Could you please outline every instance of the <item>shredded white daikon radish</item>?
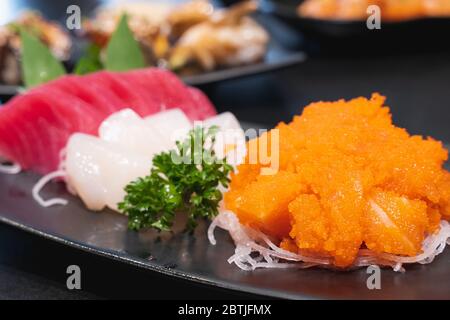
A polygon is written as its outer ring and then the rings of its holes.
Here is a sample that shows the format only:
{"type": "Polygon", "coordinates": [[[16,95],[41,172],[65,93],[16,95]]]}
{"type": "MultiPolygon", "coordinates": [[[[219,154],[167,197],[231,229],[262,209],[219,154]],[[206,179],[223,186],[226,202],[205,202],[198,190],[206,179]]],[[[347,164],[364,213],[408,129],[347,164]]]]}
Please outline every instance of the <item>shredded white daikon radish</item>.
{"type": "MultiPolygon", "coordinates": [[[[254,270],[258,268],[306,268],[317,266],[328,268],[335,268],[332,263],[332,259],[328,257],[311,257],[293,253],[285,250],[277,246],[270,240],[268,236],[260,232],[242,225],[234,213],[229,211],[223,211],[212,222],[208,230],[208,237],[211,244],[216,245],[216,240],[214,234],[215,229],[219,227],[229,232],[236,245],[235,252],[228,260],[229,264],[233,263],[243,270],[254,270]]],[[[388,254],[377,255],[368,249],[361,249],[358,256],[351,268],[358,268],[372,265],[391,266],[395,272],[404,272],[403,264],[410,263],[431,263],[438,254],[442,253],[446,245],[450,243],[450,224],[446,221],[441,221],[439,232],[427,237],[423,245],[423,253],[415,257],[405,257],[388,254]]]]}
{"type": "Polygon", "coordinates": [[[12,175],[20,173],[22,170],[21,166],[18,164],[12,163],[14,164],[6,164],[0,163],[0,173],[6,174],[10,174],[12,175]]]}
{"type": "Polygon", "coordinates": [[[58,171],[53,172],[46,175],[41,178],[32,189],[32,193],[33,197],[40,205],[44,207],[48,207],[56,205],[67,205],[68,201],[66,199],[60,198],[55,198],[47,200],[45,200],[40,196],[40,192],[46,184],[53,180],[53,179],[62,177],[66,177],[66,173],[62,170],[58,170],[58,171]]]}

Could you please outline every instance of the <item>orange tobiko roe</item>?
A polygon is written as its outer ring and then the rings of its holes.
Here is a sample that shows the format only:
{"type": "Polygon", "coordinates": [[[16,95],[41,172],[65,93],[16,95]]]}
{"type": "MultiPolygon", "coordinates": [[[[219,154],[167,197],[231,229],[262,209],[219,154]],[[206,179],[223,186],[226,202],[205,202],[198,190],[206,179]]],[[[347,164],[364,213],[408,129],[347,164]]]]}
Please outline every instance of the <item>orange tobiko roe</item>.
{"type": "MultiPolygon", "coordinates": [[[[352,265],[360,248],[367,248],[377,253],[381,252],[409,256],[420,254],[423,241],[428,234],[438,231],[440,219],[450,219],[450,173],[442,168],[449,155],[442,143],[432,139],[409,135],[406,130],[393,125],[389,108],[384,106],[385,98],[376,93],[369,99],[361,98],[345,101],[313,103],[305,108],[301,116],[296,116],[290,124],[281,123],[275,128],[279,134],[279,172],[272,175],[262,175],[261,170],[265,165],[258,163],[248,164],[249,156],[232,177],[230,189],[225,195],[225,207],[236,213],[242,223],[262,231],[278,240],[282,248],[304,254],[333,258],[335,266],[344,268],[352,265]]],[[[272,135],[273,129],[266,137],[272,135]]]]}

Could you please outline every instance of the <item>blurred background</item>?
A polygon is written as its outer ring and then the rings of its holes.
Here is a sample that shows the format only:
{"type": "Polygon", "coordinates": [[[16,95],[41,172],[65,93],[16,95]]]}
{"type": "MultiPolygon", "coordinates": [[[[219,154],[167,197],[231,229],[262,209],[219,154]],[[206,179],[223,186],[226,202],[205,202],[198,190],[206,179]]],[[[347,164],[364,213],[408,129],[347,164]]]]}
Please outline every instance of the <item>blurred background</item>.
{"type": "MultiPolygon", "coordinates": [[[[266,47],[260,56],[255,54],[258,42],[242,43],[240,50],[251,48],[255,58],[235,63],[221,62],[217,57],[213,68],[197,56],[173,68],[189,83],[197,86],[207,94],[220,112],[230,110],[242,121],[270,128],[280,121],[288,121],[310,102],[371,95],[375,91],[387,96],[387,104],[391,107],[396,124],[415,134],[428,135],[450,143],[450,0],[430,0],[426,6],[419,0],[395,1],[381,0],[339,1],[346,4],[340,7],[332,1],[261,0],[256,8],[247,8],[243,14],[258,25],[244,25],[243,20],[233,20],[234,25],[257,32],[261,28],[267,35],[266,47]],[[376,2],[381,8],[381,29],[369,30],[366,23],[368,17],[367,6],[376,2]]],[[[142,280],[142,272],[125,266],[109,266],[105,260],[37,238],[0,224],[0,294],[25,297],[33,293],[37,297],[65,297],[90,298],[90,293],[73,296],[63,289],[64,274],[57,275],[58,266],[76,260],[90,266],[88,291],[96,297],[116,297],[128,290],[138,297],[149,294],[145,289],[152,279],[142,280]],[[102,273],[102,268],[111,268],[113,273],[127,272],[128,281],[118,281],[113,287],[102,273]],[[59,262],[39,258],[59,256],[59,262]],[[34,286],[31,292],[25,288],[34,286]]],[[[5,32],[5,25],[15,24],[23,13],[30,10],[36,11],[46,22],[54,21],[72,45],[61,57],[68,69],[72,70],[89,45],[97,40],[109,20],[98,14],[107,6],[115,8],[131,1],[61,0],[0,0],[0,24],[4,30],[0,32],[0,73],[20,62],[20,49],[14,48],[14,36],[5,32]],[[81,30],[69,30],[65,27],[68,5],[80,6],[83,23],[81,30]]],[[[160,40],[150,42],[149,64],[170,67],[176,59],[171,56],[159,56],[160,40]]],[[[9,82],[4,79],[0,85],[0,98],[4,103],[20,90],[21,82],[20,77],[9,82]]],[[[189,289],[197,297],[211,296],[211,292],[200,287],[191,289],[181,281],[171,280],[174,287],[179,288],[181,294],[189,289]]],[[[184,18],[188,16],[190,23],[188,27],[182,24],[183,33],[189,32],[198,16],[198,9],[187,8],[179,14],[184,18]]],[[[215,8],[226,8],[227,15],[243,3],[229,1],[212,1],[215,8]]],[[[158,20],[159,14],[148,9],[139,12],[146,17],[135,27],[145,29],[146,21],[158,20]]],[[[177,48],[183,35],[168,36],[170,48],[177,48]]],[[[130,24],[138,20],[129,13],[130,24]]],[[[52,40],[56,49],[62,40],[52,40]]],[[[225,48],[218,46],[216,52],[226,52],[225,48]]],[[[219,290],[217,296],[230,296],[219,290]]],[[[138,1],[154,4],[159,1],[138,1]]],[[[136,36],[140,31],[132,29],[136,36]]]]}

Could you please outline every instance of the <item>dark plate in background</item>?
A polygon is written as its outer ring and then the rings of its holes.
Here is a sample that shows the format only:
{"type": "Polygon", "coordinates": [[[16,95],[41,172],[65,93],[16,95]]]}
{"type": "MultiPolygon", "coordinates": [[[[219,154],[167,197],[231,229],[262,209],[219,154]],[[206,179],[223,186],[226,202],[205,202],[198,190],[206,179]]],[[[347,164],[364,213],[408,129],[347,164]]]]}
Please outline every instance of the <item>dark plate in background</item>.
{"type": "Polygon", "coordinates": [[[450,30],[450,18],[428,18],[414,19],[395,22],[387,22],[381,21],[381,30],[369,30],[365,21],[326,20],[300,17],[297,13],[297,7],[303,0],[261,0],[261,12],[275,16],[293,30],[297,31],[300,37],[305,38],[301,48],[311,55],[342,55],[363,56],[402,54],[413,52],[425,52],[446,49],[450,48],[450,42],[446,41],[450,30]]]}
{"type": "Polygon", "coordinates": [[[297,51],[293,51],[284,47],[277,41],[275,37],[272,37],[264,62],[254,64],[220,70],[197,75],[182,78],[184,82],[190,85],[205,85],[227,80],[231,80],[241,78],[272,71],[290,66],[304,61],[306,57],[305,53],[297,51]]]}
{"type": "Polygon", "coordinates": [[[70,200],[66,207],[41,208],[31,197],[31,188],[40,177],[31,173],[22,173],[18,175],[0,175],[0,221],[39,236],[94,254],[110,258],[113,263],[124,263],[148,270],[155,277],[172,276],[200,284],[272,297],[300,299],[312,298],[335,299],[374,299],[450,299],[450,249],[438,256],[432,264],[407,266],[407,272],[403,274],[394,272],[390,269],[382,269],[382,290],[368,290],[366,284],[368,276],[365,269],[346,272],[339,272],[319,269],[297,270],[257,270],[253,272],[240,271],[236,266],[227,264],[227,259],[234,253],[234,246],[228,234],[218,230],[215,235],[219,243],[215,246],[210,245],[207,239],[207,223],[201,223],[193,235],[180,232],[173,234],[161,234],[152,230],[137,232],[127,230],[125,217],[107,210],[103,212],[97,213],[86,210],[80,200],[67,194],[62,184],[51,184],[42,195],[46,197],[61,196],[70,200]]]}
{"type": "MultiPolygon", "coordinates": [[[[367,28],[365,20],[329,20],[300,17],[297,13],[297,8],[304,0],[261,0],[261,11],[273,14],[289,23],[293,27],[301,31],[312,32],[325,36],[344,37],[366,34],[367,35],[372,31],[367,28]]],[[[448,32],[450,29],[450,18],[419,18],[392,22],[382,22],[383,35],[400,33],[415,34],[420,30],[423,32],[438,32],[438,34],[443,34],[442,29],[448,32]]]]}
{"type": "Polygon", "coordinates": [[[0,97],[4,96],[5,97],[9,97],[15,95],[19,93],[20,88],[19,86],[9,85],[4,85],[0,84],[0,97]]]}
{"type": "MultiPolygon", "coordinates": [[[[277,41],[275,36],[272,35],[272,38],[264,61],[254,64],[220,70],[182,78],[186,84],[198,86],[205,85],[227,80],[242,78],[283,68],[302,62],[306,59],[306,55],[302,52],[290,49],[285,47],[277,41]]],[[[20,91],[20,86],[0,85],[0,96],[11,96],[15,95],[20,91]]]]}

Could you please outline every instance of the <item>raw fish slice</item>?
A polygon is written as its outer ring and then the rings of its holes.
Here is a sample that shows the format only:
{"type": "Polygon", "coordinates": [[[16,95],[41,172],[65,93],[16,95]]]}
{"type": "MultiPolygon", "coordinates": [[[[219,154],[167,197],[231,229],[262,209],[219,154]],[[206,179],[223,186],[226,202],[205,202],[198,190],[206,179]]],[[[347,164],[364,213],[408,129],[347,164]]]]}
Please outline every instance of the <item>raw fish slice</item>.
{"type": "Polygon", "coordinates": [[[11,119],[12,119],[15,113],[14,111],[11,112],[11,105],[21,104],[16,97],[16,103],[10,103],[0,108],[0,158],[7,159],[13,159],[17,157],[14,155],[20,154],[18,150],[20,146],[15,143],[10,143],[15,135],[12,131],[7,124],[9,123],[13,123],[11,119]]]}
{"type": "Polygon", "coordinates": [[[158,98],[161,99],[161,110],[164,110],[174,108],[179,108],[192,120],[202,120],[217,113],[214,108],[205,96],[197,89],[191,88],[182,83],[178,77],[172,73],[161,69],[151,68],[142,71],[143,78],[145,78],[149,87],[157,88],[158,92],[158,98]]]}
{"type": "Polygon", "coordinates": [[[213,126],[217,126],[222,130],[242,130],[241,126],[239,122],[235,116],[230,112],[225,112],[218,115],[215,115],[203,121],[204,126],[209,127],[213,126]]]}
{"type": "MultiPolygon", "coordinates": [[[[60,156],[61,150],[65,148],[67,141],[72,133],[77,132],[95,133],[98,126],[99,119],[94,120],[90,119],[90,116],[85,112],[79,109],[77,113],[72,109],[70,113],[50,114],[46,115],[44,111],[40,111],[36,105],[33,111],[39,121],[35,123],[31,123],[42,139],[39,139],[47,146],[45,150],[35,151],[45,156],[43,162],[37,162],[36,171],[42,173],[50,172],[58,168],[60,161],[60,156]],[[72,126],[68,127],[68,123],[78,123],[78,126],[72,126]],[[47,153],[53,156],[45,161],[47,157],[47,153]],[[77,119],[77,121],[71,121],[70,118],[77,119]]],[[[47,106],[43,105],[42,108],[48,111],[52,112],[56,105],[52,101],[50,105],[47,106]]],[[[42,103],[42,99],[46,99],[46,97],[41,97],[37,103],[42,103]]]]}
{"type": "Polygon", "coordinates": [[[31,159],[31,154],[25,151],[25,138],[22,133],[27,128],[20,128],[15,120],[15,113],[9,111],[11,110],[4,110],[0,113],[2,117],[2,120],[11,125],[3,125],[2,121],[0,121],[0,135],[1,139],[0,146],[0,155],[2,158],[11,160],[18,163],[24,169],[26,164],[30,163],[31,159]],[[22,161],[20,162],[13,160],[18,158],[22,156],[22,161]]]}
{"type": "MultiPolygon", "coordinates": [[[[39,109],[40,101],[35,99],[34,96],[27,96],[25,103],[16,106],[18,111],[26,106],[30,106],[29,111],[27,114],[28,118],[21,117],[21,113],[14,110],[4,110],[9,112],[10,117],[2,116],[1,119],[5,119],[9,122],[4,127],[1,122],[0,125],[8,134],[3,141],[7,139],[7,143],[14,146],[13,153],[5,156],[10,159],[20,159],[20,161],[16,160],[25,170],[30,167],[35,163],[39,164],[37,171],[42,173],[42,166],[46,164],[50,165],[58,161],[51,156],[53,154],[50,149],[53,145],[50,141],[52,134],[52,129],[47,127],[47,123],[45,123],[45,130],[36,130],[35,127],[40,127],[45,122],[45,118],[51,118],[54,114],[45,114],[39,113],[39,109]],[[40,163],[43,154],[51,155],[46,159],[45,163],[40,163]],[[39,139],[42,143],[36,143],[33,139],[39,139]],[[40,149],[42,145],[46,146],[46,149],[40,149]],[[31,138],[32,143],[29,143],[31,138]],[[36,103],[38,104],[35,109],[36,103]]],[[[58,133],[56,136],[61,137],[58,133]]]]}
{"type": "Polygon", "coordinates": [[[186,89],[186,85],[174,74],[161,69],[153,69],[146,72],[151,72],[151,76],[155,78],[160,84],[161,89],[164,94],[164,98],[168,98],[174,101],[183,101],[184,99],[182,95],[186,89]],[[174,93],[178,93],[175,96],[174,93]]]}
{"type": "MultiPolygon", "coordinates": [[[[7,158],[20,164],[22,168],[27,169],[36,161],[38,161],[37,157],[43,152],[47,152],[49,150],[36,150],[37,145],[33,140],[37,138],[35,133],[31,134],[31,127],[38,125],[44,118],[53,116],[49,110],[49,114],[41,114],[35,112],[39,110],[41,102],[32,95],[20,96],[14,99],[12,104],[13,108],[6,108],[0,112],[0,127],[2,131],[2,143],[0,152],[7,158]],[[22,110],[27,110],[27,117],[24,117],[22,110]]],[[[49,135],[49,131],[45,129],[39,134],[38,138],[48,142],[49,135]]],[[[51,156],[47,161],[52,162],[51,156]]]]}
{"type": "Polygon", "coordinates": [[[175,148],[175,142],[178,140],[183,140],[191,129],[192,128],[192,124],[182,110],[176,108],[165,111],[149,116],[144,119],[144,123],[148,126],[158,131],[159,135],[165,139],[166,143],[169,147],[169,149],[175,148]]]}
{"type": "Polygon", "coordinates": [[[117,211],[117,204],[122,201],[125,195],[124,187],[133,180],[146,175],[150,172],[151,164],[147,157],[129,151],[113,143],[105,141],[93,136],[82,134],[73,134],[69,140],[67,147],[67,158],[66,165],[67,179],[72,191],[79,195],[89,209],[98,211],[104,209],[106,206],[117,211]]]}
{"type": "Polygon", "coordinates": [[[103,80],[101,75],[107,73],[105,70],[100,72],[93,73],[79,78],[83,79],[83,84],[89,85],[91,84],[95,84],[99,91],[99,94],[104,94],[107,99],[111,101],[113,105],[117,106],[116,112],[123,109],[133,107],[128,105],[128,101],[123,98],[124,97],[119,96],[119,92],[112,89],[111,86],[111,82],[103,80]]]}
{"type": "Polygon", "coordinates": [[[179,108],[184,111],[187,116],[191,119],[199,119],[197,109],[199,108],[195,104],[191,96],[188,92],[187,88],[174,74],[161,70],[154,70],[153,75],[160,83],[161,91],[164,95],[164,99],[167,109],[172,108],[179,108]]]}
{"type": "Polygon", "coordinates": [[[31,90],[13,99],[0,109],[0,156],[21,165],[25,169],[32,169],[41,173],[46,173],[58,169],[59,154],[71,134],[75,132],[81,132],[96,134],[100,123],[114,111],[129,107],[142,116],[148,116],[162,109],[171,109],[182,103],[182,109],[189,113],[192,120],[204,118],[198,110],[209,110],[206,114],[215,114],[214,110],[206,97],[196,90],[191,90],[182,83],[170,72],[153,69],[148,69],[140,71],[133,71],[132,76],[127,78],[127,73],[111,73],[106,71],[84,76],[67,76],[31,90]],[[194,91],[199,95],[194,105],[189,93],[194,91]]]}
{"type": "Polygon", "coordinates": [[[203,92],[196,88],[190,88],[192,87],[188,88],[190,95],[192,98],[196,107],[195,109],[195,113],[192,114],[193,119],[197,119],[202,120],[215,116],[217,112],[212,104],[209,100],[204,94],[203,92]]]}
{"type": "MultiPolygon", "coordinates": [[[[48,159],[46,152],[53,154],[55,153],[54,149],[54,144],[50,141],[43,141],[48,139],[42,139],[43,134],[35,124],[35,122],[25,121],[18,120],[12,123],[14,124],[10,129],[11,133],[15,134],[21,141],[16,145],[20,145],[23,150],[22,152],[18,153],[18,156],[24,155],[28,155],[27,162],[30,166],[34,163],[44,164],[44,168],[40,167],[36,170],[45,172],[45,167],[47,164],[48,159]],[[34,142],[31,144],[28,143],[29,139],[34,142]],[[26,132],[26,135],[23,133],[26,132]]],[[[43,124],[47,130],[45,134],[51,139],[53,134],[49,125],[43,124]]],[[[41,118],[35,120],[41,123],[45,122],[45,119],[41,118]]],[[[59,133],[54,136],[60,137],[59,133]]]]}
{"type": "Polygon", "coordinates": [[[134,90],[143,97],[147,105],[146,115],[154,114],[161,110],[161,103],[162,99],[158,96],[159,88],[155,87],[142,76],[143,72],[139,70],[134,70],[136,71],[131,71],[126,73],[120,74],[129,84],[133,86],[134,90]]]}
{"type": "Polygon", "coordinates": [[[41,102],[47,106],[45,107],[52,109],[56,116],[55,121],[56,121],[55,125],[59,128],[64,128],[72,132],[84,132],[88,133],[95,132],[95,129],[104,118],[104,113],[75,96],[65,93],[59,89],[52,87],[46,87],[45,89],[39,88],[29,93],[40,98],[41,102]]]}
{"type": "Polygon", "coordinates": [[[60,90],[77,97],[84,101],[86,103],[94,106],[100,112],[107,114],[111,114],[123,108],[124,107],[123,102],[108,90],[105,89],[95,81],[86,81],[86,79],[78,76],[70,76],[65,76],[49,83],[48,86],[60,89],[60,90]]]}
{"type": "Polygon", "coordinates": [[[214,150],[218,158],[222,159],[226,157],[229,164],[236,165],[240,164],[244,158],[246,153],[246,143],[245,134],[234,114],[228,112],[223,113],[203,121],[203,126],[207,128],[213,126],[219,127],[219,130],[216,135],[216,141],[214,146],[214,150]]]}
{"type": "Polygon", "coordinates": [[[126,150],[140,154],[146,157],[150,164],[154,155],[170,148],[169,140],[164,135],[160,135],[158,131],[154,127],[146,125],[142,118],[131,109],[124,109],[107,118],[101,125],[99,129],[99,135],[102,140],[110,142],[119,145],[126,150]]]}
{"type": "MultiPolygon", "coordinates": [[[[59,152],[64,146],[71,133],[78,131],[94,133],[100,121],[100,116],[88,106],[77,100],[54,89],[48,91],[34,90],[23,96],[18,97],[14,107],[3,111],[10,113],[10,117],[0,116],[0,124],[4,130],[11,130],[14,134],[6,143],[6,151],[8,145],[18,145],[18,152],[9,156],[10,160],[17,162],[25,169],[32,168],[41,173],[45,173],[49,170],[55,170],[59,162],[59,152]],[[40,145],[34,141],[37,136],[46,148],[42,150],[36,148],[40,145]],[[29,134],[30,126],[34,128],[33,134],[29,134]]],[[[8,155],[8,152],[1,151],[2,154],[8,155]]]]}
{"type": "Polygon", "coordinates": [[[115,98],[123,108],[129,108],[128,101],[123,97],[119,93],[123,90],[115,90],[114,86],[111,82],[110,78],[108,77],[109,71],[101,71],[86,75],[81,77],[85,83],[95,83],[102,91],[100,92],[106,91],[110,92],[115,98]]]}
{"type": "Polygon", "coordinates": [[[104,86],[117,95],[124,103],[124,108],[131,108],[136,111],[139,115],[143,116],[147,115],[148,109],[147,103],[141,95],[129,84],[121,78],[123,74],[116,74],[105,71],[96,73],[86,76],[87,80],[96,81],[104,86]]]}
{"type": "Polygon", "coordinates": [[[163,90],[162,84],[160,80],[157,76],[158,69],[154,68],[149,68],[147,69],[137,70],[131,71],[131,72],[139,82],[139,85],[146,89],[146,90],[150,91],[155,100],[158,104],[158,112],[164,110],[168,109],[167,102],[167,98],[166,94],[163,90]]]}
{"type": "Polygon", "coordinates": [[[383,252],[401,255],[414,256],[420,253],[427,228],[428,223],[427,212],[427,206],[424,201],[416,200],[411,200],[403,196],[400,196],[392,192],[378,190],[368,199],[367,211],[365,215],[365,236],[364,240],[367,247],[376,252],[383,252]]]}
{"type": "Polygon", "coordinates": [[[56,170],[61,164],[61,153],[65,146],[70,134],[65,130],[55,127],[53,123],[49,123],[46,119],[40,119],[41,121],[40,126],[34,126],[33,130],[38,136],[40,133],[40,128],[43,127],[47,128],[48,134],[48,139],[39,139],[36,143],[37,149],[38,147],[38,152],[34,153],[39,157],[33,160],[32,164],[35,168],[34,171],[44,174],[56,170]],[[56,155],[50,159],[47,154],[56,155]]]}
{"type": "Polygon", "coordinates": [[[256,181],[247,183],[246,187],[241,190],[235,192],[231,191],[224,195],[227,209],[239,214],[239,220],[244,223],[262,231],[272,236],[282,238],[288,236],[290,228],[290,222],[288,208],[289,203],[293,201],[298,195],[305,191],[305,187],[301,182],[301,177],[297,174],[285,171],[280,171],[272,176],[260,176],[256,181]]]}
{"type": "Polygon", "coordinates": [[[131,126],[139,124],[143,119],[135,112],[131,109],[127,108],[117,112],[105,119],[102,123],[99,128],[99,137],[106,141],[114,142],[118,141],[122,133],[120,126],[124,124],[128,124],[131,126]]]}
{"type": "Polygon", "coordinates": [[[157,105],[157,111],[162,111],[173,108],[181,108],[191,120],[201,120],[216,114],[215,109],[204,94],[200,90],[186,86],[176,75],[166,70],[155,68],[146,68],[148,69],[136,70],[121,74],[133,80],[147,92],[151,94],[157,105]]]}
{"type": "MultiPolygon", "coordinates": [[[[78,195],[89,209],[99,211],[104,209],[106,201],[106,191],[104,188],[99,163],[92,159],[93,155],[100,157],[102,152],[105,153],[104,149],[97,150],[98,139],[88,135],[78,133],[71,136],[67,144],[66,151],[66,160],[65,164],[66,178],[70,191],[78,195]]],[[[105,141],[103,144],[107,144],[105,141]]]]}

